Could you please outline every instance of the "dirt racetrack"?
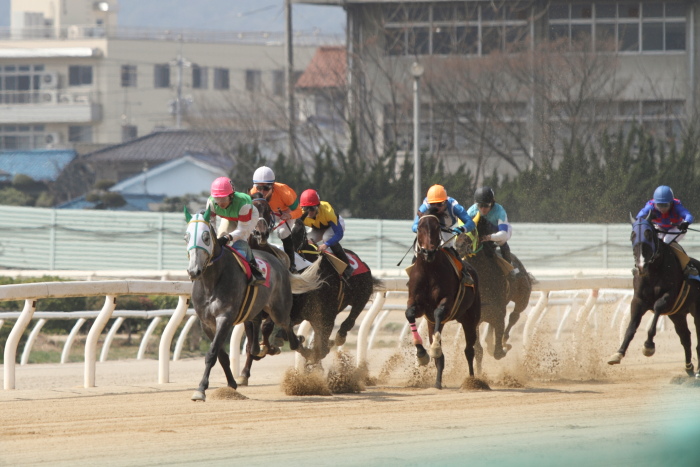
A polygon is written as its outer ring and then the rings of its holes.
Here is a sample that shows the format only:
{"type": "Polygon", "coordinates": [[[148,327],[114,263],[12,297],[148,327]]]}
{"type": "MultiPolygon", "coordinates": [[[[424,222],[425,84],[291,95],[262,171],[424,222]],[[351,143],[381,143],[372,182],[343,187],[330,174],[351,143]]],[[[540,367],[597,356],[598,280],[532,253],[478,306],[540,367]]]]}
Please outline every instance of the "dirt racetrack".
{"type": "MultiPolygon", "coordinates": [[[[446,388],[419,387],[432,381],[432,369],[421,374],[413,369],[412,350],[379,349],[371,355],[370,375],[379,381],[357,394],[300,397],[286,395],[280,385],[285,370],[294,363],[291,352],[265,359],[254,366],[251,386],[238,388],[247,400],[216,400],[213,396],[225,381],[220,367],[214,368],[206,404],[189,401],[203,370],[202,358],[171,363],[171,384],[157,385],[157,361],[113,361],[97,364],[97,388],[82,389],[83,364],[39,364],[17,367],[17,390],[0,392],[0,465],[85,465],[98,466],[207,465],[308,465],[312,466],[347,465],[391,466],[395,465],[620,466],[700,466],[700,387],[670,383],[673,378],[682,374],[682,351],[674,332],[657,335],[657,354],[651,358],[641,357],[642,336],[637,335],[622,365],[609,368],[602,360],[616,348],[616,340],[592,338],[588,346],[575,346],[572,339],[556,344],[547,339],[535,339],[528,350],[517,346],[499,363],[487,356],[484,366],[492,391],[459,391],[465,370],[461,349],[446,351],[446,388]]],[[[330,357],[323,363],[327,368],[333,364],[330,357]]]]}

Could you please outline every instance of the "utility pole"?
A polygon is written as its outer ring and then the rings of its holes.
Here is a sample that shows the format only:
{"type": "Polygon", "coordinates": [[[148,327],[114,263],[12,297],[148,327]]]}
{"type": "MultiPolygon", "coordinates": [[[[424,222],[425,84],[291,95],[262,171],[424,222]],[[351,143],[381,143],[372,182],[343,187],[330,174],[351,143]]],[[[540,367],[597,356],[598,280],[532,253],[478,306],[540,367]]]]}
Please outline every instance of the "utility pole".
{"type": "Polygon", "coordinates": [[[287,61],[285,71],[287,98],[287,106],[289,159],[297,161],[296,148],[296,139],[295,135],[296,127],[296,120],[294,96],[294,72],[293,49],[292,7],[291,0],[284,0],[285,18],[285,45],[287,61]]]}

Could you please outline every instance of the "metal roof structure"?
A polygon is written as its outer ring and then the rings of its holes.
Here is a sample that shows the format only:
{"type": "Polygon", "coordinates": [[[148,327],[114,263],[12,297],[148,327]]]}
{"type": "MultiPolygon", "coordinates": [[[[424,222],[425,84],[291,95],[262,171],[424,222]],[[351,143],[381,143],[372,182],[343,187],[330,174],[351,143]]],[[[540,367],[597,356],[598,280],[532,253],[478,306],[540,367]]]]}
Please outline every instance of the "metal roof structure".
{"type": "Polygon", "coordinates": [[[37,181],[55,181],[64,168],[73,160],[77,157],[75,150],[17,150],[15,151],[6,151],[0,152],[0,180],[7,179],[11,180],[16,174],[23,174],[37,181]]]}

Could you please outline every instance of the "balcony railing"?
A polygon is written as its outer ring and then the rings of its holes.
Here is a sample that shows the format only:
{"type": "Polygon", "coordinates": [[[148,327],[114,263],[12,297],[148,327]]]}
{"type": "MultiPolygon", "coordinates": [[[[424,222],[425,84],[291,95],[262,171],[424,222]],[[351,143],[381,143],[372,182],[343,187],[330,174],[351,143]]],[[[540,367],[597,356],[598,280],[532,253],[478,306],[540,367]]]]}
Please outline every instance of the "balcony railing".
{"type": "MultiPolygon", "coordinates": [[[[175,41],[211,43],[246,44],[259,45],[284,45],[285,37],[285,32],[245,31],[225,31],[182,29],[164,29],[119,27],[106,29],[92,25],[73,25],[68,27],[58,28],[49,27],[21,28],[0,28],[0,40],[11,40],[78,39],[102,38],[124,40],[142,40],[175,41]]],[[[345,41],[345,36],[341,34],[326,34],[317,29],[312,31],[294,31],[294,45],[303,46],[342,45],[345,41]]]]}

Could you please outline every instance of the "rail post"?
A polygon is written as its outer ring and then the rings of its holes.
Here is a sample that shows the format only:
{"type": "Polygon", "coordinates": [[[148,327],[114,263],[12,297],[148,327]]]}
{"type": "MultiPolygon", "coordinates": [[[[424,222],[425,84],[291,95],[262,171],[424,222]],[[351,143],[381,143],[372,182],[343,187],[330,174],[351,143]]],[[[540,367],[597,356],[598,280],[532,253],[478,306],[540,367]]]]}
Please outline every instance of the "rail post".
{"type": "Polygon", "coordinates": [[[16,351],[21,337],[32,318],[36,307],[36,300],[32,299],[26,299],[23,310],[12,329],[5,344],[4,355],[4,390],[15,389],[15,381],[16,351]]]}

